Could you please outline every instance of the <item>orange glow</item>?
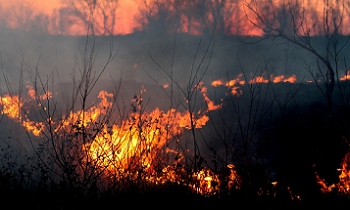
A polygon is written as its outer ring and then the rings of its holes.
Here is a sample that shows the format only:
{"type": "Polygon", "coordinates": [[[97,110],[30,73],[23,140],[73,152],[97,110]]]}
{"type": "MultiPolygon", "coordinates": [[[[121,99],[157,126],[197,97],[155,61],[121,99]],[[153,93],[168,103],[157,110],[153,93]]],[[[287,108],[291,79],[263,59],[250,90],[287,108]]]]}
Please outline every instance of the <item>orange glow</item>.
{"type": "Polygon", "coordinates": [[[328,193],[332,191],[336,186],[333,184],[329,186],[327,186],[327,183],[326,185],[324,178],[323,180],[316,174],[317,183],[321,186],[321,192],[324,193],[328,193]]]}
{"type": "Polygon", "coordinates": [[[350,70],[348,70],[344,76],[339,79],[342,81],[349,80],[350,78],[350,70]]]}
{"type": "Polygon", "coordinates": [[[284,75],[280,75],[282,76],[278,76],[273,79],[273,83],[275,83],[282,82],[284,78],[284,75]]]}
{"type": "Polygon", "coordinates": [[[295,83],[297,80],[295,75],[292,76],[284,80],[283,82],[295,83]]]}
{"type": "Polygon", "coordinates": [[[169,83],[167,83],[163,85],[163,88],[168,88],[169,87],[169,83]]]}
{"type": "MultiPolygon", "coordinates": [[[[253,25],[246,17],[248,16],[252,22],[258,22],[257,19],[251,11],[246,8],[245,1],[208,1],[204,4],[206,8],[201,10],[189,1],[183,1],[179,3],[173,0],[129,0],[109,1],[105,0],[93,1],[53,0],[48,1],[44,0],[0,0],[1,8],[0,17],[5,25],[20,29],[37,31],[38,27],[44,32],[52,34],[77,35],[84,35],[88,32],[86,23],[90,21],[94,24],[95,35],[106,35],[112,33],[116,35],[121,34],[129,34],[149,27],[149,18],[157,19],[164,18],[169,27],[169,32],[175,32],[188,33],[199,36],[206,26],[212,26],[218,19],[216,18],[222,14],[222,21],[215,26],[228,35],[236,35],[259,36],[264,34],[263,30],[253,25]],[[162,10],[168,15],[165,17],[159,17],[159,12],[162,10]],[[200,12],[204,13],[200,15],[196,14],[200,12]]],[[[324,1],[309,1],[307,2],[301,2],[301,7],[307,9],[305,24],[312,25],[317,19],[322,20],[323,11],[324,5],[324,1]]],[[[286,2],[279,0],[273,0],[272,3],[276,9],[280,7],[286,2]]],[[[340,8],[336,0],[330,0],[329,4],[331,8],[340,8]]],[[[342,27],[341,32],[349,35],[350,27],[342,27]]],[[[320,30],[315,28],[310,31],[311,36],[324,32],[312,30],[320,30]]],[[[345,15],[343,18],[343,23],[349,23],[349,17],[345,15]]],[[[266,12],[265,17],[274,13],[262,10],[262,12],[266,12]]],[[[257,6],[264,8],[263,3],[259,2],[257,6]]]]}
{"type": "Polygon", "coordinates": [[[256,77],[250,80],[249,83],[249,84],[262,83],[267,83],[270,81],[268,80],[263,78],[263,76],[259,76],[257,77],[256,77]]]}
{"type": "Polygon", "coordinates": [[[223,82],[220,80],[216,80],[212,82],[211,85],[215,87],[223,85],[223,82]]]}
{"type": "Polygon", "coordinates": [[[290,77],[285,79],[285,76],[283,75],[279,75],[281,76],[278,76],[274,78],[273,77],[273,81],[272,79],[273,83],[285,82],[294,83],[297,81],[296,76],[294,75],[290,76],[290,77]]]}

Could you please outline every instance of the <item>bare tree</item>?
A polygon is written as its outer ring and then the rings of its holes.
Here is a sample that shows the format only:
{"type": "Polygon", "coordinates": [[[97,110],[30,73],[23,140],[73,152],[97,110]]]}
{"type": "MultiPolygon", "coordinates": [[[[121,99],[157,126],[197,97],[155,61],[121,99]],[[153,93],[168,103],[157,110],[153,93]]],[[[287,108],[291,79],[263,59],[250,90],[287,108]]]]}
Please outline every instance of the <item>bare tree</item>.
{"type": "MultiPolygon", "coordinates": [[[[190,129],[193,140],[194,161],[192,161],[194,171],[199,168],[202,160],[198,144],[198,137],[196,131],[196,125],[197,127],[195,112],[197,105],[198,91],[201,83],[208,70],[211,60],[215,43],[214,40],[214,36],[215,32],[212,33],[205,44],[204,39],[206,39],[204,30],[198,42],[190,68],[188,71],[188,80],[186,86],[184,87],[181,85],[182,81],[178,81],[174,76],[174,62],[175,62],[174,58],[176,51],[176,36],[174,42],[172,56],[171,58],[164,58],[156,59],[152,53],[150,53],[151,60],[155,63],[158,68],[160,73],[170,80],[171,86],[170,93],[163,89],[166,93],[171,101],[171,106],[183,107],[189,112],[190,124],[190,129]],[[175,103],[174,95],[174,91],[178,91],[182,97],[186,100],[185,105],[183,100],[181,100],[177,103],[175,103]],[[163,62],[164,59],[167,62],[163,62]]],[[[157,82],[152,75],[145,70],[148,75],[156,82],[157,82]]]]}
{"type": "Polygon", "coordinates": [[[187,1],[181,0],[176,1],[144,1],[143,5],[140,9],[140,14],[139,21],[143,23],[145,28],[149,28],[153,31],[157,26],[157,29],[162,29],[166,28],[169,32],[187,32],[200,34],[206,28],[211,29],[208,31],[216,30],[218,27],[223,29],[225,25],[224,20],[223,11],[229,2],[226,0],[221,1],[217,0],[208,1],[204,0],[187,1]]]}
{"type": "Polygon", "coordinates": [[[61,26],[67,29],[67,24],[74,23],[81,23],[88,28],[93,28],[95,34],[104,35],[110,35],[114,33],[115,26],[116,22],[116,10],[118,7],[118,0],[109,0],[105,1],[97,0],[81,0],[77,1],[69,0],[64,0],[67,6],[61,9],[60,12],[61,24],[66,24],[61,26]]]}
{"type": "Polygon", "coordinates": [[[321,16],[312,8],[307,8],[307,4],[302,1],[287,1],[280,4],[282,5],[274,5],[272,1],[262,2],[253,0],[251,1],[245,1],[246,16],[252,25],[263,31],[263,35],[262,39],[275,39],[280,38],[305,50],[315,56],[317,63],[318,74],[314,73],[313,69],[306,64],[308,70],[311,74],[318,86],[318,80],[320,76],[326,86],[326,91],[322,91],[327,100],[328,108],[328,114],[330,115],[332,111],[332,96],[334,89],[336,79],[335,77],[339,70],[338,62],[340,53],[348,43],[349,37],[344,41],[340,42],[339,36],[341,35],[344,24],[343,20],[348,9],[348,5],[343,0],[338,4],[330,2],[330,0],[323,0],[323,11],[321,16]],[[311,38],[314,34],[320,34],[325,38],[321,48],[319,47],[320,43],[314,43],[311,38]]]}

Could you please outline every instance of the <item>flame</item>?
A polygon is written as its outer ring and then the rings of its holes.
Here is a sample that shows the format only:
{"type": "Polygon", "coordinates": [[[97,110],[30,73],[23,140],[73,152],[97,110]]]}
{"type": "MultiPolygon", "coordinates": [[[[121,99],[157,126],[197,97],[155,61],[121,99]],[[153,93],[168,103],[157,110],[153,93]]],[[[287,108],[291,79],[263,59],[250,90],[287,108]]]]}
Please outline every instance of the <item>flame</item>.
{"type": "MultiPolygon", "coordinates": [[[[195,114],[188,111],[180,112],[174,108],[167,111],[163,111],[158,108],[148,112],[146,111],[138,112],[135,110],[142,110],[140,103],[142,99],[141,95],[147,90],[143,87],[140,92],[140,96],[133,99],[135,109],[127,119],[123,120],[118,124],[108,125],[106,123],[93,139],[83,144],[82,149],[88,155],[88,159],[94,160],[95,164],[103,171],[110,172],[124,170],[126,171],[132,168],[141,166],[143,170],[153,174],[158,163],[158,155],[162,150],[166,142],[171,139],[177,139],[179,135],[187,129],[198,129],[203,127],[209,119],[204,113],[212,109],[213,104],[207,95],[205,86],[201,82],[196,89],[201,89],[204,99],[209,104],[209,110],[203,112],[200,110],[195,114]]],[[[111,101],[113,94],[106,91],[100,91],[98,96],[99,102],[86,110],[72,111],[66,116],[62,116],[62,119],[46,119],[52,124],[56,124],[54,132],[58,135],[62,133],[77,133],[84,129],[93,128],[100,118],[107,115],[113,104],[111,101]]],[[[50,132],[45,127],[45,122],[35,122],[30,120],[24,112],[24,104],[32,102],[34,100],[40,104],[39,108],[44,108],[41,104],[41,100],[48,100],[52,97],[52,93],[48,91],[42,95],[38,94],[33,87],[27,85],[28,91],[28,98],[7,94],[0,98],[0,103],[2,107],[1,113],[18,122],[29,132],[36,136],[40,136],[44,132],[50,132]]],[[[175,176],[175,170],[168,168],[163,170],[164,176],[179,181],[175,176]]],[[[153,179],[162,182],[160,177],[150,176],[146,179],[153,179]]],[[[166,151],[169,152],[168,147],[166,151]]]]}
{"type": "Polygon", "coordinates": [[[223,85],[223,82],[220,80],[216,80],[212,82],[211,85],[215,87],[223,85]]]}
{"type": "MultiPolygon", "coordinates": [[[[195,89],[201,93],[207,105],[207,111],[200,110],[195,113],[191,113],[187,110],[181,112],[175,109],[164,111],[157,108],[148,111],[142,108],[142,95],[146,90],[143,86],[139,94],[132,101],[132,112],[123,120],[115,124],[103,124],[96,135],[86,135],[92,137],[81,145],[81,151],[88,156],[80,161],[91,161],[85,165],[93,164],[95,169],[109,178],[113,177],[118,180],[137,181],[141,179],[148,182],[156,184],[174,183],[186,186],[194,192],[207,197],[219,194],[222,189],[234,190],[241,188],[241,179],[236,170],[235,164],[228,164],[224,179],[210,169],[202,168],[197,171],[188,172],[184,167],[185,157],[189,155],[189,150],[183,153],[168,147],[166,143],[172,140],[180,141],[180,137],[187,129],[199,129],[206,125],[209,119],[206,113],[212,110],[221,108],[221,104],[217,105],[208,97],[206,88],[201,81],[195,89]],[[177,154],[172,162],[168,162],[163,158],[163,154],[177,154]]],[[[100,91],[97,97],[99,102],[85,110],[72,111],[60,119],[48,119],[44,122],[35,122],[28,119],[24,105],[34,100],[51,100],[52,93],[48,91],[41,95],[37,93],[33,87],[28,86],[28,98],[7,94],[0,98],[1,113],[18,122],[29,132],[36,136],[44,135],[43,132],[50,132],[45,126],[47,122],[57,125],[53,132],[59,136],[63,133],[77,134],[82,130],[87,130],[99,129],[95,126],[103,116],[108,115],[113,106],[112,100],[114,95],[105,91],[100,91]]],[[[240,75],[237,79],[224,83],[217,83],[223,85],[241,85],[240,75]]],[[[342,169],[346,175],[342,175],[342,180],[347,180],[348,173],[344,165],[342,169]]],[[[292,200],[301,198],[288,189],[292,200]]],[[[262,196],[265,191],[261,190],[256,193],[262,196]]],[[[344,185],[346,191],[348,186],[344,185]]]]}
{"type": "MultiPolygon", "coordinates": [[[[236,79],[231,80],[227,82],[223,82],[222,80],[215,80],[210,84],[214,87],[221,86],[225,86],[229,88],[230,90],[231,95],[236,95],[237,97],[242,96],[243,92],[240,88],[240,86],[244,86],[246,84],[246,80],[242,80],[243,73],[242,73],[238,75],[236,79]]],[[[274,77],[273,77],[271,73],[270,78],[270,80],[264,78],[263,75],[255,77],[251,79],[250,79],[248,83],[250,84],[265,83],[270,83],[268,82],[277,83],[284,82],[293,83],[297,82],[297,77],[293,74],[292,76],[288,77],[282,75],[274,77]]]]}
{"type": "MultiPolygon", "coordinates": [[[[166,113],[157,108],[149,113],[145,112],[141,114],[139,113],[132,113],[131,117],[123,122],[120,126],[114,124],[110,132],[106,126],[94,140],[91,144],[84,145],[85,150],[88,150],[88,154],[95,160],[100,167],[109,169],[110,170],[122,168],[128,168],[133,161],[138,160],[142,165],[145,170],[153,166],[157,152],[164,146],[167,140],[173,138],[183,132],[183,128],[190,129],[191,125],[188,112],[181,113],[174,109],[170,110],[166,113]],[[171,130],[169,131],[169,126],[171,126],[171,130]]],[[[204,115],[203,116],[195,120],[195,128],[200,128],[205,125],[209,118],[204,115]]]]}
{"type": "Polygon", "coordinates": [[[37,94],[33,87],[29,85],[26,86],[26,87],[28,90],[28,94],[31,98],[32,99],[36,99],[37,96],[37,99],[42,100],[48,99],[52,98],[52,92],[48,91],[45,91],[47,92],[43,95],[41,95],[37,94]]]}
{"type": "Polygon", "coordinates": [[[163,85],[163,88],[168,88],[169,87],[169,83],[167,83],[163,85]]]}
{"type": "Polygon", "coordinates": [[[249,84],[262,83],[267,83],[270,81],[268,80],[263,78],[263,76],[259,76],[257,77],[256,77],[250,80],[249,83],[249,84]]]}
{"type": "MultiPolygon", "coordinates": [[[[52,97],[52,93],[48,90],[44,95],[40,95],[35,92],[35,91],[31,86],[27,86],[28,90],[28,94],[31,98],[29,100],[25,100],[25,99],[16,95],[5,94],[3,97],[0,97],[0,104],[2,107],[1,114],[5,114],[10,118],[16,121],[16,122],[20,122],[23,127],[29,132],[33,133],[33,135],[38,136],[39,136],[41,132],[44,128],[44,126],[42,122],[36,122],[29,120],[26,113],[23,117],[22,115],[22,111],[24,103],[27,103],[34,99],[35,95],[39,100],[49,99],[48,98],[52,97]]],[[[29,112],[28,110],[27,113],[29,112]]]]}
{"type": "Polygon", "coordinates": [[[228,166],[226,167],[230,169],[230,174],[228,178],[228,190],[237,189],[241,188],[240,187],[240,180],[241,180],[234,168],[236,167],[232,164],[228,164],[230,165],[226,165],[228,166]]]}
{"type": "Polygon", "coordinates": [[[321,192],[323,193],[327,193],[332,192],[333,189],[336,188],[335,184],[333,184],[329,186],[327,186],[327,184],[324,179],[321,179],[317,174],[316,172],[316,176],[317,182],[321,187],[321,192]]]}
{"type": "MultiPolygon", "coordinates": [[[[201,91],[200,91],[202,94],[204,99],[207,104],[208,108],[208,111],[217,110],[217,109],[221,109],[222,105],[223,104],[214,105],[214,102],[212,100],[211,101],[207,95],[207,87],[201,87],[201,91]]],[[[202,86],[203,84],[203,82],[202,82],[198,85],[202,86]]]]}
{"type": "Polygon", "coordinates": [[[22,118],[20,114],[21,107],[23,106],[23,102],[22,100],[20,101],[18,96],[11,96],[8,94],[4,95],[6,96],[0,98],[1,100],[2,109],[1,113],[4,114],[5,114],[12,119],[20,121],[22,118]]]}
{"type": "Polygon", "coordinates": [[[95,123],[100,115],[106,115],[107,113],[108,108],[112,107],[112,102],[109,102],[108,99],[113,97],[113,94],[109,93],[105,91],[101,91],[97,97],[101,99],[101,102],[95,106],[93,106],[86,111],[85,110],[81,110],[76,112],[70,111],[70,113],[67,117],[63,116],[62,124],[64,128],[68,128],[70,129],[72,122],[79,122],[78,126],[81,127],[86,127],[92,123],[95,123]]]}
{"type": "Polygon", "coordinates": [[[339,175],[339,179],[340,181],[338,185],[339,191],[340,192],[347,193],[345,194],[349,193],[350,187],[350,172],[349,168],[348,163],[350,159],[350,152],[348,152],[344,157],[341,162],[341,169],[336,169],[342,173],[339,175]]]}
{"type": "MultiPolygon", "coordinates": [[[[206,111],[200,110],[196,113],[191,113],[187,110],[182,112],[175,109],[164,111],[158,108],[148,111],[142,108],[142,95],[146,90],[143,86],[139,95],[132,100],[132,112],[123,120],[115,124],[103,124],[95,135],[86,135],[92,138],[81,144],[81,150],[87,157],[80,160],[85,166],[92,164],[98,173],[103,174],[107,182],[111,179],[133,181],[137,182],[141,180],[158,185],[168,183],[173,183],[186,186],[194,192],[206,197],[217,195],[224,190],[235,190],[241,188],[241,179],[236,170],[235,165],[229,164],[223,177],[209,169],[203,168],[189,173],[184,166],[186,153],[191,151],[180,152],[167,146],[167,142],[173,139],[179,142],[181,134],[190,129],[199,129],[206,125],[209,119],[206,113],[212,110],[221,108],[221,104],[215,105],[207,95],[207,89],[201,81],[194,89],[200,92],[208,106],[206,111]],[[162,158],[164,154],[173,154],[177,156],[173,161],[169,162],[162,158]],[[83,161],[89,161],[85,165],[83,161]]],[[[52,92],[47,92],[42,95],[38,94],[33,87],[28,86],[28,98],[7,94],[0,98],[2,108],[1,113],[18,122],[29,132],[36,136],[47,135],[50,131],[45,126],[49,121],[53,126],[55,135],[59,136],[64,133],[76,134],[84,130],[88,131],[98,129],[95,125],[99,123],[99,119],[107,115],[113,106],[112,100],[114,95],[105,91],[100,91],[97,97],[99,102],[85,110],[72,111],[60,119],[48,119],[44,122],[33,122],[28,119],[24,105],[35,99],[38,103],[42,100],[51,100],[52,92]]],[[[228,85],[240,85],[240,75],[238,79],[223,84],[228,85]]],[[[300,200],[300,197],[296,195],[288,188],[292,200],[300,200]]],[[[265,193],[262,189],[256,193],[261,196],[265,193]]],[[[44,108],[42,104],[39,108],[44,108]]]]}
{"type": "MultiPolygon", "coordinates": [[[[338,189],[338,193],[343,194],[348,194],[350,191],[350,172],[348,163],[350,160],[350,150],[343,158],[341,161],[341,162],[340,166],[342,167],[336,170],[341,172],[339,176],[339,182],[336,184],[334,184],[334,183],[328,186],[324,179],[321,179],[317,174],[315,171],[317,182],[321,187],[321,192],[323,193],[327,193],[332,192],[333,189],[338,189]]],[[[348,143],[346,139],[344,138],[347,143],[348,143]]]]}
{"type": "MultiPolygon", "coordinates": [[[[191,188],[196,192],[207,197],[214,195],[217,195],[220,190],[221,187],[225,187],[226,186],[222,186],[222,183],[219,178],[219,175],[214,173],[211,170],[204,168],[199,171],[193,173],[191,177],[192,177],[193,183],[191,184],[191,188]]],[[[228,190],[239,189],[241,184],[241,179],[238,175],[236,171],[234,170],[235,166],[233,164],[229,164],[226,168],[230,169],[230,174],[228,175],[227,186],[228,190]]]]}
{"type": "Polygon", "coordinates": [[[350,78],[350,70],[347,70],[346,74],[342,77],[339,79],[342,81],[349,80],[350,78]]]}
{"type": "Polygon", "coordinates": [[[294,75],[290,76],[290,77],[285,79],[285,76],[283,75],[279,75],[281,76],[275,76],[277,77],[273,78],[273,83],[285,82],[294,83],[297,81],[296,76],[294,75]]]}
{"type": "Polygon", "coordinates": [[[198,193],[207,196],[216,194],[220,186],[219,183],[218,175],[206,169],[203,169],[199,171],[192,174],[192,178],[194,179],[194,183],[192,186],[193,190],[194,190],[198,193]]]}

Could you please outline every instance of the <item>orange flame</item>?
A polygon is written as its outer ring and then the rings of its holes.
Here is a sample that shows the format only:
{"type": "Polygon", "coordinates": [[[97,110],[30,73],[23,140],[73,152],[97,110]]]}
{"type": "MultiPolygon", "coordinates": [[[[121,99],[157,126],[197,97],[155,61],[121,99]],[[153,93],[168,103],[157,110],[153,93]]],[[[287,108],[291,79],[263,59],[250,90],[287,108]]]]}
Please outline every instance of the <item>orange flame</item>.
{"type": "Polygon", "coordinates": [[[263,78],[263,76],[259,76],[257,77],[256,77],[250,80],[249,83],[249,84],[262,83],[267,83],[270,81],[268,80],[263,78]]]}
{"type": "MultiPolygon", "coordinates": [[[[344,194],[348,194],[350,191],[350,172],[349,168],[348,163],[350,160],[350,152],[347,152],[347,153],[341,161],[341,168],[336,170],[341,172],[341,174],[339,176],[339,181],[337,184],[333,184],[329,186],[327,184],[324,179],[322,179],[317,175],[317,171],[315,174],[316,174],[317,183],[321,186],[321,192],[323,193],[327,193],[331,192],[334,188],[338,189],[338,193],[344,194]]],[[[346,138],[345,141],[347,142],[346,138]]]]}
{"type": "Polygon", "coordinates": [[[278,76],[274,78],[273,77],[273,81],[272,79],[273,83],[285,82],[294,83],[297,81],[296,76],[294,75],[290,76],[290,77],[285,79],[285,76],[283,75],[279,75],[281,76],[278,76]]]}
{"type": "MultiPolygon", "coordinates": [[[[242,73],[238,75],[236,79],[231,80],[227,82],[226,83],[221,80],[216,80],[211,83],[211,85],[215,87],[220,86],[227,86],[227,87],[232,90],[230,91],[232,95],[236,95],[238,97],[243,94],[243,92],[240,88],[240,86],[244,86],[246,84],[246,80],[240,80],[243,75],[243,73],[242,73]]],[[[268,83],[272,81],[274,83],[285,82],[293,83],[297,82],[297,78],[294,74],[286,79],[284,75],[282,75],[274,77],[272,75],[270,76],[270,80],[264,78],[263,75],[255,77],[249,81],[249,84],[266,83],[268,83]]]]}
{"type": "MultiPolygon", "coordinates": [[[[119,124],[114,124],[110,126],[104,125],[103,129],[95,136],[93,140],[82,145],[82,149],[87,152],[88,156],[96,162],[96,165],[108,171],[112,171],[118,169],[127,169],[133,161],[139,162],[145,171],[150,168],[151,172],[155,164],[157,154],[164,146],[167,140],[174,138],[180,134],[186,129],[198,129],[205,125],[209,119],[206,115],[199,111],[195,114],[188,111],[180,112],[175,109],[171,109],[165,112],[157,108],[149,112],[132,112],[129,118],[123,121],[119,124]]],[[[64,132],[76,133],[83,128],[89,128],[98,122],[99,117],[106,115],[113,104],[109,101],[114,95],[105,91],[101,91],[98,96],[100,102],[86,110],[80,110],[76,112],[71,111],[67,116],[63,116],[62,119],[48,119],[48,122],[60,124],[54,131],[55,133],[64,132]]],[[[29,102],[34,99],[38,100],[51,99],[52,93],[48,91],[43,95],[38,95],[33,87],[27,85],[29,99],[24,99],[20,100],[18,96],[11,96],[7,93],[4,97],[0,97],[0,103],[2,107],[1,113],[18,122],[28,131],[32,133],[36,136],[40,136],[45,127],[43,122],[34,122],[28,119],[27,115],[22,115],[21,111],[25,102],[29,102]]],[[[200,88],[205,100],[209,104],[208,111],[214,108],[220,108],[220,106],[215,106],[206,94],[207,88],[202,83],[196,88],[200,88]]],[[[134,102],[138,101],[142,101],[142,97],[133,99],[134,102]]],[[[140,95],[147,90],[142,88],[140,95]]],[[[137,104],[137,109],[141,110],[140,104],[137,104]]]]}
{"type": "Polygon", "coordinates": [[[348,70],[344,76],[339,79],[342,81],[349,80],[350,78],[350,70],[348,70]]]}
{"type": "Polygon", "coordinates": [[[20,99],[18,95],[14,95],[6,94],[5,96],[1,97],[0,98],[0,104],[2,108],[1,114],[5,114],[10,118],[16,121],[16,122],[20,122],[23,127],[29,132],[33,133],[33,135],[38,136],[39,136],[44,127],[43,123],[39,122],[34,122],[28,119],[27,115],[22,116],[22,112],[23,104],[26,102],[30,102],[30,100],[34,99],[35,95],[36,95],[39,100],[47,99],[51,97],[52,97],[52,92],[48,91],[43,95],[39,95],[35,93],[35,91],[31,86],[27,86],[28,90],[28,95],[32,98],[28,100],[26,100],[22,98],[20,99]]]}
{"type": "Polygon", "coordinates": [[[223,82],[220,80],[216,80],[212,82],[211,85],[215,87],[223,85],[223,82]]]}
{"type": "MultiPolygon", "coordinates": [[[[207,87],[201,87],[201,91],[200,91],[202,94],[204,99],[207,104],[208,107],[208,111],[216,110],[221,108],[222,106],[222,104],[214,105],[214,102],[212,100],[211,101],[207,95],[207,87]]],[[[203,82],[202,82],[198,85],[202,86],[203,84],[203,82]]]]}
{"type": "Polygon", "coordinates": [[[350,192],[350,172],[349,168],[348,163],[350,159],[350,152],[348,152],[344,157],[342,160],[341,165],[342,168],[337,170],[342,172],[341,173],[339,176],[340,183],[338,184],[339,192],[348,193],[350,192]]]}

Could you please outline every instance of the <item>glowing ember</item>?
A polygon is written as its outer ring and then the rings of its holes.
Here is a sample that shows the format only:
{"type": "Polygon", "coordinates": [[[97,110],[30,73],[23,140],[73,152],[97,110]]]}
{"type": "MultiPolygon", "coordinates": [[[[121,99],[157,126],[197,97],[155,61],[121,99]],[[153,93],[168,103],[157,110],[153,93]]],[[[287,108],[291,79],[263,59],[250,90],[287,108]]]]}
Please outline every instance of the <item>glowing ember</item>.
{"type": "Polygon", "coordinates": [[[163,88],[168,88],[169,87],[169,83],[167,83],[163,85],[163,88]]]}

